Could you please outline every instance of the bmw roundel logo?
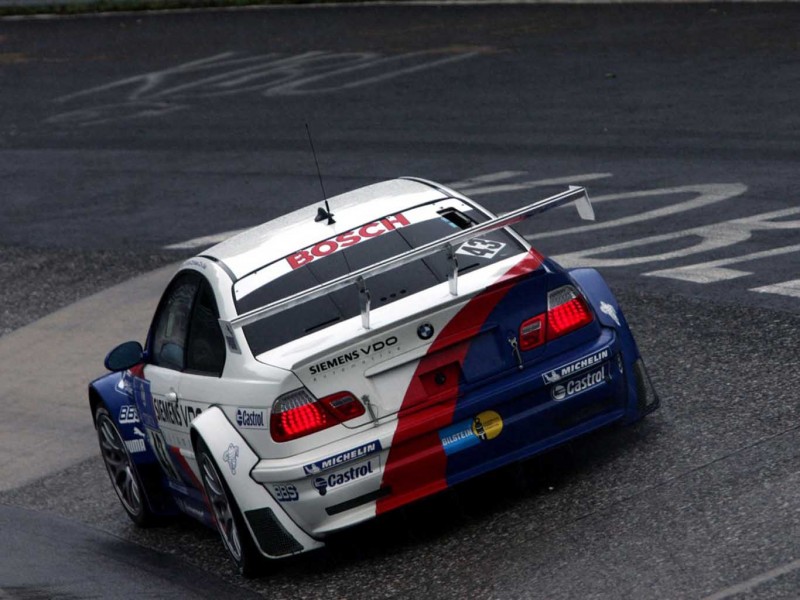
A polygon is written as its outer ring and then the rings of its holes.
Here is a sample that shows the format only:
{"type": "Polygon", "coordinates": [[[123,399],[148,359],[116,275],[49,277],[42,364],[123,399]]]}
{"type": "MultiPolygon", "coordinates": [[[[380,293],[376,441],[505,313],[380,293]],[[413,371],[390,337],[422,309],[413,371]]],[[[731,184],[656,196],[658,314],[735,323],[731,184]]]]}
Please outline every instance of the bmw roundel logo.
{"type": "Polygon", "coordinates": [[[417,332],[420,339],[426,340],[430,339],[434,333],[434,327],[429,323],[424,323],[418,327],[417,332]]]}

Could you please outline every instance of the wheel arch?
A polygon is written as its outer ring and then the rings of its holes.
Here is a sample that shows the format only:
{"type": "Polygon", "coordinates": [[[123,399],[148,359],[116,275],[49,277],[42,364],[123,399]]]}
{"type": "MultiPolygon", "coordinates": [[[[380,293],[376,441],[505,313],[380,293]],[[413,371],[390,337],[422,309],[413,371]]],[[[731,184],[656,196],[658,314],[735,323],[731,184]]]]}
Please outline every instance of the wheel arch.
{"type": "Polygon", "coordinates": [[[313,538],[293,522],[264,486],[253,479],[249,474],[261,459],[240,434],[218,406],[212,406],[193,420],[190,428],[193,447],[197,452],[198,440],[202,439],[244,518],[247,527],[261,553],[268,558],[277,558],[322,547],[323,543],[313,538]],[[230,459],[235,455],[235,461],[230,459]]]}

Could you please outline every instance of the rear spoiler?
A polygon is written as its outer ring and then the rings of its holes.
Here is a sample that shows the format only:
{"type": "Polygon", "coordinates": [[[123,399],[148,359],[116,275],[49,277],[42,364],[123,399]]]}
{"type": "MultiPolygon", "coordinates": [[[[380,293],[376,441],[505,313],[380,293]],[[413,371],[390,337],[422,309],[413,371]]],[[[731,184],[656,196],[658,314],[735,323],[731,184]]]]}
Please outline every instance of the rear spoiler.
{"type": "Polygon", "coordinates": [[[568,190],[484,222],[464,230],[337,278],[328,282],[292,295],[243,314],[229,322],[221,319],[220,324],[226,336],[232,334],[232,328],[240,328],[277,314],[288,309],[355,284],[358,289],[363,329],[369,329],[370,295],[366,282],[369,277],[391,270],[400,266],[442,251],[446,254],[450,269],[448,276],[450,294],[458,296],[458,265],[455,253],[460,244],[479,235],[512,225],[545,211],[574,201],[580,217],[585,220],[594,220],[594,213],[585,187],[570,186],[568,190]]]}

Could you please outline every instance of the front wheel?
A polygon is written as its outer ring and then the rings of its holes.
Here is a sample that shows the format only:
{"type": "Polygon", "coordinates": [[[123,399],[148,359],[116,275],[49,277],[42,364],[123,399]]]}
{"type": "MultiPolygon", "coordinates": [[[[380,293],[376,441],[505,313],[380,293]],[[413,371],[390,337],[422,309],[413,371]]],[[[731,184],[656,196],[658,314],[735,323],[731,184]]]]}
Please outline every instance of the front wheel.
{"type": "Polygon", "coordinates": [[[95,422],[101,454],[114,489],[124,509],[133,522],[143,527],[155,524],[157,519],[148,506],[143,487],[137,471],[119,431],[105,406],[100,404],[95,413],[95,422]]]}
{"type": "Polygon", "coordinates": [[[217,526],[225,548],[240,574],[246,577],[252,577],[256,575],[263,564],[263,560],[254,542],[236,502],[221,474],[213,457],[203,440],[199,439],[197,445],[197,458],[205,491],[213,512],[217,526]]]}

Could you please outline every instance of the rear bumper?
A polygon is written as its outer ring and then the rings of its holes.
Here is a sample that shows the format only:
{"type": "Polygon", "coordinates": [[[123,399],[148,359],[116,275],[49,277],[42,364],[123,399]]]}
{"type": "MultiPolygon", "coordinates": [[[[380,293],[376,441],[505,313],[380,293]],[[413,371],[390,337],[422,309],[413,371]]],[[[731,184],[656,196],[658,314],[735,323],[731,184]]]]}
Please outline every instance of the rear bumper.
{"type": "Polygon", "coordinates": [[[444,422],[434,406],[419,413],[410,426],[394,420],[351,436],[332,452],[330,447],[279,461],[259,461],[250,475],[268,491],[294,523],[315,538],[368,519],[485,472],[538,453],[613,422],[635,420],[643,414],[636,392],[644,386],[635,375],[637,369],[647,377],[635,348],[627,348],[614,328],[602,327],[599,337],[548,361],[509,372],[460,399],[444,422]],[[326,466],[324,460],[345,457],[326,466]],[[449,425],[436,427],[438,421],[449,425]]]}

